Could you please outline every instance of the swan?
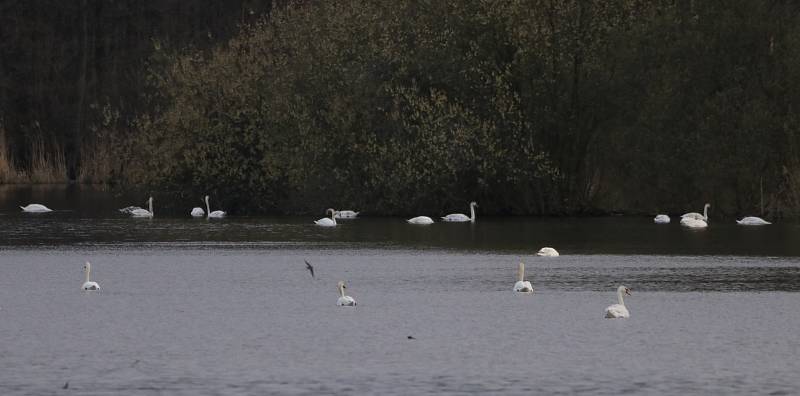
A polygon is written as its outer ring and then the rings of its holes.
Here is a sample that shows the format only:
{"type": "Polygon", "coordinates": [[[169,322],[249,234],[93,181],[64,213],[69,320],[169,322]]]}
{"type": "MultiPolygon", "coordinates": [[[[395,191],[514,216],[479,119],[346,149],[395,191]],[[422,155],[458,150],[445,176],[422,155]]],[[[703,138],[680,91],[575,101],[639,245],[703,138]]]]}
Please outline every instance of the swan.
{"type": "Polygon", "coordinates": [[[91,264],[87,261],[84,266],[85,277],[85,281],[81,287],[81,289],[87,291],[100,290],[99,284],[96,282],[90,281],[91,264]]]}
{"type": "Polygon", "coordinates": [[[524,263],[520,262],[518,269],[518,280],[515,284],[513,288],[515,292],[522,293],[533,293],[533,288],[530,282],[524,280],[524,263]]]}
{"type": "Polygon", "coordinates": [[[26,206],[20,206],[20,207],[24,212],[33,213],[43,213],[50,212],[53,210],[41,204],[30,204],[26,206]]]}
{"type": "Polygon", "coordinates": [[[192,217],[201,217],[205,216],[205,211],[200,207],[194,207],[191,211],[190,213],[192,217]]]}
{"type": "Polygon", "coordinates": [[[625,307],[623,297],[623,293],[630,296],[630,289],[624,286],[619,286],[617,290],[618,304],[614,304],[606,308],[605,313],[605,318],[629,318],[630,314],[627,308],[625,307]]]}
{"type": "Polygon", "coordinates": [[[153,207],[153,199],[154,198],[150,197],[147,202],[148,203],[149,211],[148,210],[139,208],[131,210],[130,213],[133,217],[148,217],[152,218],[154,216],[153,207]]]}
{"type": "Polygon", "coordinates": [[[554,257],[558,257],[559,253],[553,248],[549,247],[543,247],[537,252],[537,256],[554,257]]]}
{"type": "Polygon", "coordinates": [[[669,224],[671,220],[669,216],[664,214],[658,214],[654,219],[654,223],[659,224],[669,224]]]}
{"type": "Polygon", "coordinates": [[[338,288],[340,296],[337,301],[337,306],[356,306],[356,301],[352,297],[345,295],[346,286],[344,281],[338,281],[338,288]]]}
{"type": "Polygon", "coordinates": [[[680,217],[683,219],[688,218],[692,218],[697,220],[701,220],[705,222],[708,222],[707,211],[710,206],[711,206],[708,202],[704,206],[703,213],[702,215],[696,212],[692,212],[684,214],[680,217]]]}
{"type": "Polygon", "coordinates": [[[325,217],[315,221],[314,223],[317,225],[321,226],[328,227],[336,226],[337,224],[335,219],[335,215],[336,211],[334,209],[330,208],[326,210],[326,214],[330,213],[331,218],[325,217]]]}
{"type": "Polygon", "coordinates": [[[737,224],[742,225],[766,225],[773,224],[759,217],[748,216],[740,220],[736,220],[737,224]]]}
{"type": "Polygon", "coordinates": [[[681,225],[686,227],[693,228],[705,228],[708,226],[707,222],[701,219],[697,219],[689,217],[685,218],[682,218],[680,222],[681,225]]]}
{"type": "Polygon", "coordinates": [[[416,224],[425,225],[434,223],[434,222],[430,217],[424,216],[419,216],[406,220],[410,224],[416,224]]]}
{"type": "Polygon", "coordinates": [[[209,201],[209,197],[210,196],[206,195],[204,200],[206,204],[207,214],[208,212],[207,218],[220,218],[225,217],[226,213],[225,211],[217,210],[212,212],[210,209],[209,201]]]}
{"type": "Polygon", "coordinates": [[[344,219],[355,218],[358,216],[359,212],[354,211],[350,210],[342,210],[340,211],[336,211],[334,217],[334,218],[339,219],[344,219]]]}
{"type": "Polygon", "coordinates": [[[477,203],[473,201],[470,204],[470,210],[471,214],[470,218],[465,215],[460,213],[454,214],[449,214],[443,217],[441,217],[443,221],[448,222],[475,222],[476,218],[475,211],[475,207],[478,207],[477,203]]]}

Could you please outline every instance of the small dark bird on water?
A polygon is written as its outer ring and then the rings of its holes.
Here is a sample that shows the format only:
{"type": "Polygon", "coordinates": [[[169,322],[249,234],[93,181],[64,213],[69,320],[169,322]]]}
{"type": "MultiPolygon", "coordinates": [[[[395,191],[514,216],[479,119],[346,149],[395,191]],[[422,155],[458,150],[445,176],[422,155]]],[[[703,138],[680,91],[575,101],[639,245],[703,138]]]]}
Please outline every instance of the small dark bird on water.
{"type": "Polygon", "coordinates": [[[406,337],[410,340],[415,340],[416,338],[412,336],[411,336],[406,337]]]}
{"type": "Polygon", "coordinates": [[[63,389],[68,389],[69,387],[69,382],[67,381],[62,388],[63,389]]]}
{"type": "Polygon", "coordinates": [[[306,268],[310,271],[312,278],[315,278],[314,271],[314,267],[306,260],[304,260],[306,265],[306,268]]]}

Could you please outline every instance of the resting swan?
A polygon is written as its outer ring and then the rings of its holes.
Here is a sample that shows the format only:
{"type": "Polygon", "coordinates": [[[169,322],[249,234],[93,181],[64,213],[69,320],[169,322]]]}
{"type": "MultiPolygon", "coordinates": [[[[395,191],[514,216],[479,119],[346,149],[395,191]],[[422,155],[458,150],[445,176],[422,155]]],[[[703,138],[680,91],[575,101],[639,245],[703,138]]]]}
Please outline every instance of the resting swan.
{"type": "Polygon", "coordinates": [[[671,220],[669,216],[664,214],[658,214],[654,219],[654,223],[659,224],[669,224],[671,220]]]}
{"type": "Polygon", "coordinates": [[[623,293],[630,296],[630,289],[624,286],[619,286],[617,290],[618,302],[617,304],[614,304],[606,308],[605,313],[605,318],[629,318],[630,315],[628,309],[624,306],[623,293]]]}
{"type": "Polygon", "coordinates": [[[418,216],[407,220],[408,223],[412,224],[416,224],[425,225],[434,223],[434,222],[430,217],[424,216],[418,216]]]}
{"type": "Polygon", "coordinates": [[[443,217],[441,217],[443,221],[448,222],[475,222],[476,218],[475,211],[475,207],[478,207],[477,203],[473,201],[470,204],[470,210],[471,214],[470,218],[465,215],[460,213],[454,214],[449,214],[443,217]]]}
{"type": "Polygon", "coordinates": [[[699,229],[700,228],[705,228],[709,225],[704,220],[691,218],[692,217],[688,217],[686,218],[682,218],[680,222],[681,225],[686,227],[699,229]]]}
{"type": "Polygon", "coordinates": [[[326,214],[330,213],[331,218],[325,217],[315,221],[314,223],[317,225],[327,227],[337,226],[337,223],[335,219],[335,215],[336,211],[334,209],[330,208],[326,210],[326,214]]]}
{"type": "Polygon", "coordinates": [[[543,247],[537,252],[537,256],[554,257],[558,257],[559,253],[553,248],[549,247],[543,247]]]}
{"type": "Polygon", "coordinates": [[[43,213],[50,212],[53,210],[41,204],[30,204],[26,206],[20,206],[20,207],[24,212],[33,213],[43,213]]]}
{"type": "Polygon", "coordinates": [[[346,286],[344,281],[338,281],[338,289],[340,296],[337,301],[337,306],[356,306],[356,301],[352,297],[345,295],[346,286]]]}
{"type": "Polygon", "coordinates": [[[94,291],[100,289],[99,284],[96,282],[90,281],[91,264],[87,261],[84,266],[85,277],[85,281],[81,287],[85,291],[94,291]]]}
{"type": "Polygon", "coordinates": [[[766,225],[773,224],[759,217],[749,216],[740,220],[736,220],[737,224],[742,225],[766,225]]]}
{"type": "Polygon", "coordinates": [[[194,207],[191,211],[191,216],[196,217],[201,217],[205,216],[205,211],[200,207],[194,207]]]}
{"type": "Polygon", "coordinates": [[[210,211],[209,198],[208,194],[204,197],[205,199],[206,206],[207,214],[208,212],[207,218],[222,218],[226,216],[226,212],[224,211],[218,210],[214,211],[210,211]]]}
{"type": "Polygon", "coordinates": [[[533,288],[530,282],[524,280],[524,263],[520,262],[518,269],[518,280],[514,286],[514,291],[520,293],[533,293],[533,288]]]}
{"type": "Polygon", "coordinates": [[[705,222],[708,222],[708,218],[707,213],[708,209],[711,205],[707,202],[704,206],[703,213],[702,215],[696,212],[690,212],[682,215],[681,218],[683,219],[688,218],[692,218],[697,220],[701,220],[705,222]]]}
{"type": "Polygon", "coordinates": [[[130,213],[133,217],[147,217],[151,218],[154,216],[153,207],[153,199],[154,198],[150,197],[147,202],[148,203],[149,211],[148,210],[139,208],[131,210],[130,213]]]}
{"type": "Polygon", "coordinates": [[[336,211],[335,214],[334,218],[339,219],[348,219],[355,218],[358,216],[359,212],[354,211],[350,210],[342,210],[340,211],[336,211]]]}

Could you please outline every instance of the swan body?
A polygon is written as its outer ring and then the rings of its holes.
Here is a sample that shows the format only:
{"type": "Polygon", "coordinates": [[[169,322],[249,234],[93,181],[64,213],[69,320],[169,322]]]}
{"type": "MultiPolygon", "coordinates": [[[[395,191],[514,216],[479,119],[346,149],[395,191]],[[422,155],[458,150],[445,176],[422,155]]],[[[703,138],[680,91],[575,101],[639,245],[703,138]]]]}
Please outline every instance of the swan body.
{"type": "Polygon", "coordinates": [[[345,292],[346,286],[344,281],[338,281],[338,288],[340,296],[337,301],[337,306],[356,306],[356,301],[352,297],[345,295],[345,292]]]}
{"type": "Polygon", "coordinates": [[[549,247],[543,247],[537,252],[537,256],[552,257],[558,257],[559,253],[553,248],[549,247]]]}
{"type": "Polygon", "coordinates": [[[24,212],[33,213],[43,213],[50,212],[53,210],[41,204],[30,204],[26,206],[20,206],[20,207],[24,212]]]}
{"type": "Polygon", "coordinates": [[[624,286],[619,286],[617,290],[618,303],[610,306],[605,309],[605,318],[629,318],[630,314],[628,310],[624,305],[623,294],[630,295],[630,289],[624,286]]]}
{"type": "Polygon", "coordinates": [[[707,222],[701,219],[697,219],[689,217],[685,218],[682,218],[680,222],[681,225],[689,228],[693,228],[698,229],[705,228],[708,226],[707,222]]]}
{"type": "Polygon", "coordinates": [[[470,204],[470,208],[471,216],[469,217],[465,215],[460,213],[454,214],[449,214],[443,217],[441,217],[443,221],[448,222],[475,222],[476,218],[475,211],[475,207],[478,207],[477,203],[473,201],[470,204]]]}
{"type": "Polygon", "coordinates": [[[131,214],[134,210],[141,209],[143,208],[136,206],[129,206],[124,208],[118,209],[119,211],[120,212],[124,214],[131,214]]]}
{"type": "Polygon", "coordinates": [[[529,281],[524,281],[524,263],[520,263],[518,269],[518,280],[515,284],[513,290],[518,293],[524,293],[528,294],[533,293],[533,287],[529,281]]]}
{"type": "Polygon", "coordinates": [[[748,216],[740,220],[736,220],[737,224],[742,225],[766,225],[773,224],[759,217],[748,216]]]}
{"type": "Polygon", "coordinates": [[[664,214],[658,214],[654,219],[654,223],[659,224],[669,224],[671,220],[669,216],[664,214]]]}
{"type": "Polygon", "coordinates": [[[320,219],[313,222],[317,225],[325,227],[332,227],[337,225],[337,223],[335,219],[335,215],[336,211],[334,209],[330,208],[326,210],[326,214],[330,213],[330,218],[326,217],[320,219]]]}
{"type": "Polygon", "coordinates": [[[200,207],[194,207],[191,211],[191,216],[196,217],[201,217],[205,216],[205,211],[200,207]]]}
{"type": "Polygon", "coordinates": [[[711,205],[707,202],[704,206],[703,213],[702,215],[696,212],[692,212],[686,213],[681,216],[682,219],[689,218],[695,219],[697,220],[701,220],[705,222],[708,222],[708,218],[707,213],[708,209],[711,205]]]}
{"type": "Polygon", "coordinates": [[[151,218],[154,216],[153,209],[153,199],[151,196],[148,200],[148,204],[149,210],[139,208],[131,210],[130,213],[133,217],[147,217],[151,218]]]}
{"type": "Polygon", "coordinates": [[[81,287],[82,290],[87,291],[93,291],[100,290],[99,284],[96,282],[90,280],[91,264],[87,261],[84,266],[85,277],[85,281],[81,287]]]}
{"type": "Polygon", "coordinates": [[[208,213],[207,218],[221,218],[226,216],[226,212],[225,211],[217,210],[212,212],[210,209],[209,198],[207,194],[204,198],[204,202],[206,203],[206,207],[207,213],[208,213]]]}
{"type": "Polygon", "coordinates": [[[430,217],[424,216],[419,216],[406,220],[410,224],[419,224],[423,225],[430,224],[434,223],[434,222],[430,217]]]}
{"type": "Polygon", "coordinates": [[[348,219],[355,218],[358,216],[359,212],[354,211],[350,210],[342,210],[340,211],[336,211],[334,217],[334,218],[339,219],[348,219]]]}

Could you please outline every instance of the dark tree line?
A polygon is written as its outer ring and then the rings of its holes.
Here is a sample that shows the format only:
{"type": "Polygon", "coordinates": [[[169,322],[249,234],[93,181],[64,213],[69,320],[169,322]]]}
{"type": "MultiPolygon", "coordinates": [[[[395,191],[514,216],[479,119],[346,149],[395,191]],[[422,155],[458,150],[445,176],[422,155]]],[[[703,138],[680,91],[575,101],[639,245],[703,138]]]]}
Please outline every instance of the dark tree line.
{"type": "Polygon", "coordinates": [[[610,212],[682,212],[710,201],[721,215],[764,214],[775,217],[800,215],[800,167],[797,105],[800,94],[800,5],[787,1],[732,0],[727,2],[606,0],[570,1],[534,0],[462,1],[404,0],[262,3],[163,2],[158,6],[127,2],[6,2],[0,15],[3,30],[0,90],[1,118],[16,158],[25,159],[26,139],[41,136],[64,147],[71,175],[81,172],[126,186],[146,185],[171,194],[193,196],[210,191],[249,211],[302,212],[344,204],[381,214],[448,210],[477,199],[488,213],[545,214],[610,212]]]}

